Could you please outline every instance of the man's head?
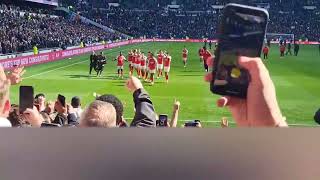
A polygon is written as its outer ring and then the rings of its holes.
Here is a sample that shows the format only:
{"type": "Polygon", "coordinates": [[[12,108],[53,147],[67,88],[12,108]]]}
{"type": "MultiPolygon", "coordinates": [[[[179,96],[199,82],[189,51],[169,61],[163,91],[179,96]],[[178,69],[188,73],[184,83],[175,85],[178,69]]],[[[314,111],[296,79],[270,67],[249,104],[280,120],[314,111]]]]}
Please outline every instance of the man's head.
{"type": "Polygon", "coordinates": [[[88,107],[82,114],[81,118],[80,119],[80,126],[83,127],[98,127],[109,128],[116,127],[116,111],[112,104],[106,102],[95,100],[97,101],[92,102],[88,107]]]}
{"type": "Polygon", "coordinates": [[[45,96],[43,93],[39,93],[41,94],[37,94],[35,97],[35,101],[36,99],[37,103],[42,104],[40,103],[45,103],[45,99],[46,101],[45,96]]]}
{"type": "Polygon", "coordinates": [[[74,108],[79,108],[81,106],[81,102],[79,97],[77,96],[76,96],[72,98],[71,102],[71,106],[74,108]]]}
{"type": "Polygon", "coordinates": [[[122,52],[120,50],[120,56],[122,56],[122,52]]]}
{"type": "Polygon", "coordinates": [[[115,96],[110,94],[106,94],[101,96],[100,96],[95,99],[97,100],[109,103],[113,105],[116,111],[116,115],[117,123],[118,124],[122,121],[123,115],[123,108],[124,110],[122,102],[115,96]]]}
{"type": "Polygon", "coordinates": [[[204,45],[203,49],[206,50],[206,47],[204,45]]]}
{"type": "Polygon", "coordinates": [[[0,117],[8,118],[7,117],[9,116],[10,108],[9,94],[10,86],[10,81],[7,79],[2,66],[0,66],[0,117]]]}

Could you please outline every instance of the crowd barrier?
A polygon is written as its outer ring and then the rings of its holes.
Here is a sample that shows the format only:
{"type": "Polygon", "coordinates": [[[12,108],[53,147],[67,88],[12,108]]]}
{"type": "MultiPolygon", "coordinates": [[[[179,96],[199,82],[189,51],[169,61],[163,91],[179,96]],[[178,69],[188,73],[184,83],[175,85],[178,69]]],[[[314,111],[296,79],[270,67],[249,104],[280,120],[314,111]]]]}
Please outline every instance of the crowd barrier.
{"type": "MultiPolygon", "coordinates": [[[[106,49],[110,49],[116,47],[133,44],[147,42],[194,42],[198,43],[200,42],[204,42],[204,40],[202,39],[131,39],[133,40],[129,40],[101,45],[90,46],[88,47],[71,49],[45,53],[34,55],[22,56],[14,58],[6,59],[1,60],[0,63],[6,70],[11,69],[15,66],[24,66],[26,67],[34,65],[39,64],[55,61],[71,57],[76,56],[94,51],[97,51],[106,49]]],[[[299,42],[299,44],[319,44],[319,42],[299,42]]],[[[216,40],[212,40],[212,42],[216,42],[216,40]]]]}

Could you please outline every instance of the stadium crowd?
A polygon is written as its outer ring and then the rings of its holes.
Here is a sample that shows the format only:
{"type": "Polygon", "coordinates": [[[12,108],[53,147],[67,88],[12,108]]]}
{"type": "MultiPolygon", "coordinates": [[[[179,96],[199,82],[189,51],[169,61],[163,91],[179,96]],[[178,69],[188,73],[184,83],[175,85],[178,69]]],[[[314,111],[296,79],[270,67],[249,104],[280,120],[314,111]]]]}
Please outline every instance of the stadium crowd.
{"type": "Polygon", "coordinates": [[[78,22],[71,22],[66,18],[59,16],[54,16],[39,14],[34,14],[24,10],[24,14],[21,12],[19,7],[2,5],[0,7],[0,53],[4,54],[22,52],[30,50],[36,45],[39,48],[48,48],[57,47],[64,48],[68,46],[73,46],[80,45],[80,42],[87,44],[95,43],[103,41],[114,40],[118,38],[117,34],[108,33],[98,28],[78,22]]]}
{"type": "MultiPolygon", "coordinates": [[[[5,73],[2,67],[0,66],[0,100],[0,126],[5,127],[101,127],[105,128],[126,127],[154,127],[161,126],[161,122],[156,113],[150,96],[144,88],[140,80],[133,76],[129,77],[125,85],[133,97],[135,113],[133,120],[129,125],[123,116],[124,107],[120,100],[114,95],[107,94],[103,95],[96,95],[96,99],[91,102],[83,111],[81,108],[81,102],[79,97],[73,97],[70,104],[65,101],[65,97],[61,95],[54,101],[50,102],[45,99],[45,94],[38,94],[32,103],[35,107],[31,108],[22,109],[17,105],[10,105],[9,93],[10,91],[10,86],[19,84],[25,71],[23,67],[17,67],[9,72],[5,73]]],[[[276,93],[274,85],[264,64],[260,58],[254,58],[240,57],[238,61],[240,65],[248,70],[252,78],[249,86],[247,99],[240,99],[232,97],[222,97],[216,101],[218,107],[227,107],[230,111],[238,127],[287,127],[286,119],[282,115],[276,97],[276,93]]],[[[173,105],[172,119],[162,126],[164,127],[177,127],[180,103],[179,101],[175,101],[173,105]]],[[[213,79],[211,72],[205,76],[205,80],[209,82],[213,79]]],[[[226,119],[222,118],[221,127],[228,127],[226,119]]],[[[193,127],[201,127],[201,123],[195,120],[193,127]]],[[[208,62],[211,66],[213,62],[211,58],[208,62]]]]}
{"type": "MultiPolygon", "coordinates": [[[[145,36],[149,38],[155,37],[166,38],[183,38],[187,37],[194,38],[216,38],[216,31],[218,24],[220,11],[211,7],[211,5],[224,5],[230,2],[236,2],[255,6],[260,3],[253,1],[229,0],[221,1],[190,1],[176,1],[176,4],[181,5],[179,9],[174,10],[166,8],[166,5],[171,4],[171,1],[155,1],[147,3],[141,2],[137,2],[133,3],[129,1],[125,1],[121,3],[120,7],[108,7],[104,4],[97,3],[96,1],[86,1],[87,3],[81,3],[76,10],[85,16],[107,26],[135,37],[140,37],[145,36]],[[99,10],[99,8],[105,8],[105,10],[99,10]]],[[[320,39],[320,15],[319,11],[311,9],[302,8],[307,5],[319,7],[319,2],[312,0],[304,2],[295,0],[289,1],[268,0],[263,2],[270,5],[269,11],[270,15],[270,22],[268,28],[268,33],[279,33],[294,34],[299,39],[317,41],[320,39]]]]}

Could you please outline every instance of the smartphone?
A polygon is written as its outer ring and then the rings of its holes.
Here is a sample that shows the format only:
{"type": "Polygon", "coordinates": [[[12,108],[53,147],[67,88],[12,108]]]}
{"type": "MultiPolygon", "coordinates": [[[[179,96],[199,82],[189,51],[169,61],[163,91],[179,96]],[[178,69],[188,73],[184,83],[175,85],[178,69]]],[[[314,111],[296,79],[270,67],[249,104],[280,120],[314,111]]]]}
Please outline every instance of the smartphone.
{"type": "Polygon", "coordinates": [[[20,113],[22,113],[28,108],[33,109],[34,101],[34,90],[32,86],[20,86],[19,93],[19,109],[20,113]]]}
{"type": "Polygon", "coordinates": [[[214,79],[212,80],[210,89],[213,93],[221,95],[228,95],[242,98],[246,98],[248,86],[250,81],[250,76],[247,70],[240,67],[237,61],[239,56],[256,57],[260,57],[266,33],[267,24],[269,19],[269,14],[265,9],[236,4],[229,4],[224,7],[222,18],[218,29],[219,35],[218,44],[215,61],[213,69],[213,75],[214,79]]]}
{"type": "Polygon", "coordinates": [[[185,123],[185,127],[197,127],[197,126],[200,122],[200,120],[192,120],[194,121],[190,121],[185,123]]]}
{"type": "Polygon", "coordinates": [[[66,105],[65,96],[64,96],[60,94],[59,93],[57,98],[58,100],[62,105],[63,106],[65,107],[66,105]]]}
{"type": "Polygon", "coordinates": [[[159,117],[159,121],[158,126],[163,127],[167,127],[168,119],[168,115],[164,114],[160,114],[159,117]]]}

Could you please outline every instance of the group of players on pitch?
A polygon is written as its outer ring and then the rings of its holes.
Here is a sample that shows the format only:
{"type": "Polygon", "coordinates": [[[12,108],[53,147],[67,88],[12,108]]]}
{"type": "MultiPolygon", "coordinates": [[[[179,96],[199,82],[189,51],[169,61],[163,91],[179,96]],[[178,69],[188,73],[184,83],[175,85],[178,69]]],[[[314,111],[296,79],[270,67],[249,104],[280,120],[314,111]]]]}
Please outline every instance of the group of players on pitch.
{"type": "Polygon", "coordinates": [[[136,49],[128,52],[128,59],[126,59],[122,53],[121,51],[119,55],[116,59],[117,60],[118,76],[119,78],[123,78],[124,64],[125,60],[129,62],[129,75],[133,75],[135,71],[138,77],[144,79],[146,82],[150,82],[152,86],[153,85],[155,76],[158,78],[163,76],[163,72],[164,72],[166,81],[168,84],[169,79],[169,75],[171,64],[172,58],[169,53],[170,52],[160,50],[156,56],[151,52],[148,52],[147,56],[140,49],[136,49]]]}
{"type": "MultiPolygon", "coordinates": [[[[147,55],[139,49],[129,50],[127,58],[126,58],[121,51],[118,56],[113,60],[117,61],[117,70],[118,78],[123,79],[124,75],[124,69],[125,61],[129,62],[129,75],[133,75],[135,72],[138,77],[143,79],[144,81],[149,82],[153,85],[155,77],[158,78],[162,77],[164,73],[166,82],[167,84],[169,81],[169,75],[171,64],[172,58],[169,52],[160,50],[157,54],[155,54],[149,51],[147,55]]],[[[92,69],[96,70],[98,76],[100,76],[106,63],[106,58],[101,52],[98,56],[93,52],[90,58],[90,69],[89,74],[91,75],[92,69]]],[[[208,73],[209,69],[207,61],[212,55],[209,50],[207,50],[205,46],[204,48],[200,48],[198,53],[200,58],[200,63],[204,64],[205,71],[208,73]]],[[[185,69],[187,64],[189,52],[185,46],[182,52],[182,60],[185,69]]]]}

